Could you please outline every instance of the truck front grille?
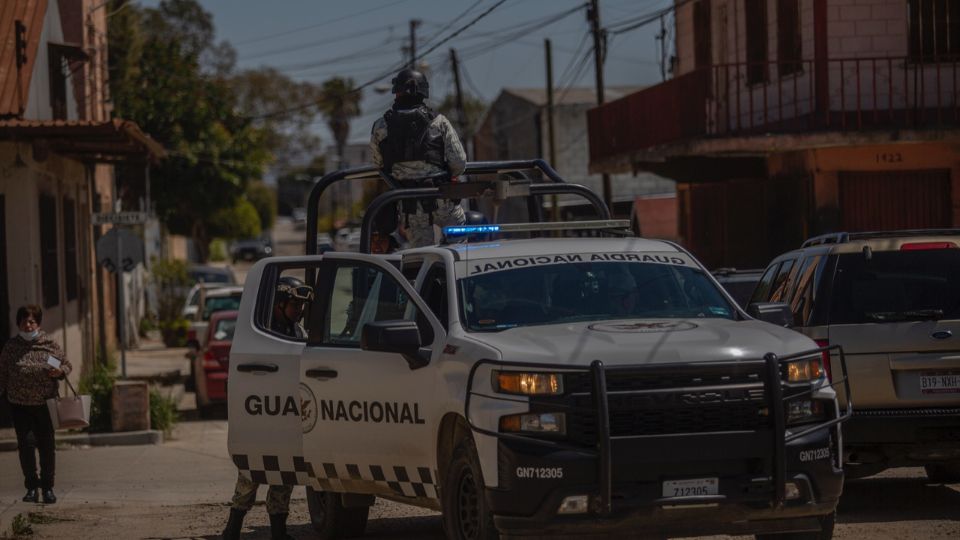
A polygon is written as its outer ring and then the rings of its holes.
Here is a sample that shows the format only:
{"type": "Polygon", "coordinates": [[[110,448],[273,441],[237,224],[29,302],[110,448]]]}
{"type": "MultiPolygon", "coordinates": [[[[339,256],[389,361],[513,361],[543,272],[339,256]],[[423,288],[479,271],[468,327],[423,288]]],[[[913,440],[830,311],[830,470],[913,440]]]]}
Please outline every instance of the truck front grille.
{"type": "MultiPolygon", "coordinates": [[[[727,365],[724,369],[690,370],[686,373],[652,373],[647,370],[635,372],[610,370],[607,374],[608,403],[611,433],[613,437],[694,433],[748,431],[771,428],[772,424],[766,402],[762,373],[759,369],[745,370],[727,365]]],[[[567,410],[567,434],[572,441],[584,444],[593,444],[597,439],[597,420],[590,388],[591,382],[590,375],[577,373],[564,379],[569,393],[564,401],[578,410],[567,410]]]]}

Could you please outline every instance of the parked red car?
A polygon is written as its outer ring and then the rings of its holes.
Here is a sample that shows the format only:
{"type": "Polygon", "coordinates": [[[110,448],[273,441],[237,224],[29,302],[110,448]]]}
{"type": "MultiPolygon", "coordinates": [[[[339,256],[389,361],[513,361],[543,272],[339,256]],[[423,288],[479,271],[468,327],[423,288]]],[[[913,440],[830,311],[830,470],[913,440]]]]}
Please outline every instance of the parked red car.
{"type": "Polygon", "coordinates": [[[230,352],[238,315],[238,311],[233,310],[215,312],[210,317],[203,352],[194,360],[195,368],[197,405],[201,411],[212,404],[226,401],[226,386],[230,352]]]}

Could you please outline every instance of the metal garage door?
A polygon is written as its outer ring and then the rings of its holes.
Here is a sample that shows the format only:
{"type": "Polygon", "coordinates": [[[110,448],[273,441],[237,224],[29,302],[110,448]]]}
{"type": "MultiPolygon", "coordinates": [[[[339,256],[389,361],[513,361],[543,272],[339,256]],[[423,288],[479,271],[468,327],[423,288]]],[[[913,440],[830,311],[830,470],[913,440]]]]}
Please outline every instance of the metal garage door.
{"type": "Polygon", "coordinates": [[[927,170],[920,171],[844,172],[839,172],[841,219],[843,230],[851,232],[946,227],[952,226],[950,170],[927,170]]]}

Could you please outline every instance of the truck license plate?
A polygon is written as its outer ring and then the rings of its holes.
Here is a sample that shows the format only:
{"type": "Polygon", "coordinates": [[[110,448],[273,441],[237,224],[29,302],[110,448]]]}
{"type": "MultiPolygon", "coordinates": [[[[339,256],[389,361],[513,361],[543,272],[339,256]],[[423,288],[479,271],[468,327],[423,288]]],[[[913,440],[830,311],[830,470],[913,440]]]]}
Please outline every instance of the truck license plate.
{"type": "Polygon", "coordinates": [[[713,495],[718,495],[718,478],[700,478],[702,479],[672,480],[663,482],[662,497],[693,497],[713,495]]]}
{"type": "Polygon", "coordinates": [[[954,372],[942,373],[920,373],[920,389],[922,394],[960,393],[960,373],[954,372]]]}

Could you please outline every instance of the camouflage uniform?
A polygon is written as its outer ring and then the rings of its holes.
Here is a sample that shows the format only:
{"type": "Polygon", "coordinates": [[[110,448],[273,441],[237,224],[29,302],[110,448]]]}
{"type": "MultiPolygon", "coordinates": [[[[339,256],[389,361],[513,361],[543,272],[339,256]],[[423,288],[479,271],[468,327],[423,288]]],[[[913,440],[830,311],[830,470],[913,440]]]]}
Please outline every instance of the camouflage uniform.
{"type": "MultiPolygon", "coordinates": [[[[235,489],[235,493],[232,499],[232,508],[239,511],[246,512],[250,510],[255,502],[256,494],[260,485],[245,477],[239,473],[235,489]]],[[[287,514],[293,486],[284,486],[270,485],[267,492],[266,499],[266,507],[268,514],[287,514]]]]}
{"type": "MultiPolygon", "coordinates": [[[[463,173],[466,163],[466,154],[453,126],[444,115],[438,113],[429,126],[429,135],[442,137],[444,144],[444,158],[447,170],[425,161],[411,161],[394,163],[391,171],[387,171],[392,177],[400,180],[428,176],[446,172],[452,177],[457,177],[463,173]]],[[[416,213],[405,217],[410,247],[418,247],[436,244],[430,214],[426,213],[418,203],[416,213]]],[[[449,200],[437,200],[437,210],[432,213],[432,223],[441,226],[465,224],[465,216],[463,208],[449,200]]],[[[384,161],[379,145],[387,136],[387,122],[382,116],[373,125],[370,145],[373,161],[377,167],[383,168],[384,161]]]]}

